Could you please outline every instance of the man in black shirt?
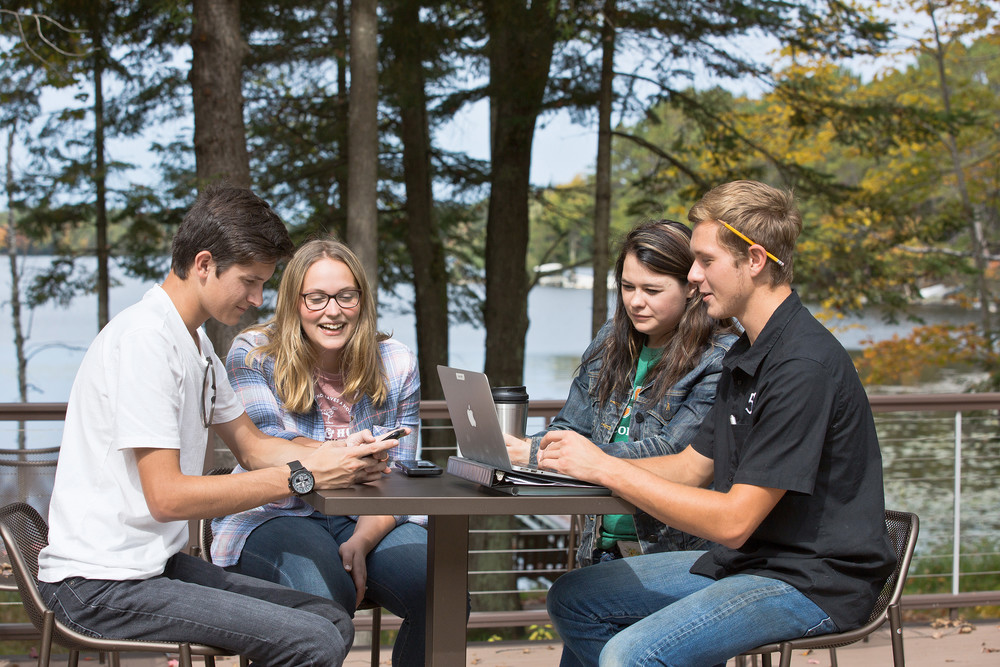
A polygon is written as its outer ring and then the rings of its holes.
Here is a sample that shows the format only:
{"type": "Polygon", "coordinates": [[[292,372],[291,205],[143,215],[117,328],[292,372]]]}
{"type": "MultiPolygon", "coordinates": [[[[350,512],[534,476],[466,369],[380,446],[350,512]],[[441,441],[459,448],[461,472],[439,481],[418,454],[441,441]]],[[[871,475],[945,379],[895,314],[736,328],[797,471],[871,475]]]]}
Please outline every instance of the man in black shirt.
{"type": "Polygon", "coordinates": [[[559,579],[549,593],[548,610],[565,644],[562,664],[640,665],[645,664],[713,666],[756,646],[773,641],[851,629],[864,623],[895,561],[885,528],[881,457],[868,400],[849,355],[830,333],[808,313],[791,287],[794,246],[802,221],[791,194],[757,182],[739,181],[713,188],[688,213],[694,229],[691,243],[696,259],[689,276],[712,318],[737,318],[745,332],[725,357],[716,403],[692,444],[679,454],[651,459],[615,459],[573,432],[551,432],[542,441],[541,465],[604,485],[668,525],[716,542],[709,551],[643,555],[577,570],[559,579]]]}

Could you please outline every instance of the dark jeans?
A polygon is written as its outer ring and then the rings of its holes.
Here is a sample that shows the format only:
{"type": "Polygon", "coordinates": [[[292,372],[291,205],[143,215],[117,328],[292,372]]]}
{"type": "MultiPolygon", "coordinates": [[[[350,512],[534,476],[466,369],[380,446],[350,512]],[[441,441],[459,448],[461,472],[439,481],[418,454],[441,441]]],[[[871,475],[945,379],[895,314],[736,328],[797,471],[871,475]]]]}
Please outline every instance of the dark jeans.
{"type": "Polygon", "coordinates": [[[258,579],[229,572],[181,552],[170,558],[162,575],[143,580],[108,581],[71,578],[56,584],[39,582],[42,595],[62,622],[81,633],[104,638],[192,642],[214,646],[250,657],[256,665],[318,667],[328,667],[342,664],[353,641],[355,629],[348,613],[334,602],[258,579]]]}

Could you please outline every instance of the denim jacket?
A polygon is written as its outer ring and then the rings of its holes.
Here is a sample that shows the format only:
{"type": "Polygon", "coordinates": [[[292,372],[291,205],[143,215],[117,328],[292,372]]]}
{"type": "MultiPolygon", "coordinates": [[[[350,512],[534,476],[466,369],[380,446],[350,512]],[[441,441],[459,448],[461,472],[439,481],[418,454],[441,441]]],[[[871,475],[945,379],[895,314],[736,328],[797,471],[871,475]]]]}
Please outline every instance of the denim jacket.
{"type": "MultiPolygon", "coordinates": [[[[661,401],[654,402],[651,384],[646,384],[634,402],[628,442],[611,442],[626,406],[625,401],[614,398],[604,405],[598,405],[597,390],[602,362],[599,356],[582,366],[573,380],[566,403],[546,430],[572,430],[586,437],[607,453],[622,458],[645,458],[677,453],[690,443],[715,400],[716,389],[722,368],[722,359],[737,337],[729,333],[717,335],[710,341],[697,366],[666,391],[661,401]]],[[[638,537],[644,553],[708,548],[706,541],[667,526],[640,510],[634,516],[638,537]]],[[[590,565],[597,538],[597,516],[587,516],[576,559],[580,565],[590,565]]],[[[609,321],[602,328],[582,357],[586,359],[600,346],[613,329],[609,321]]],[[[531,436],[531,459],[536,461],[540,441],[545,431],[531,436]]],[[[633,378],[635,371],[633,367],[628,377],[633,378]]]]}

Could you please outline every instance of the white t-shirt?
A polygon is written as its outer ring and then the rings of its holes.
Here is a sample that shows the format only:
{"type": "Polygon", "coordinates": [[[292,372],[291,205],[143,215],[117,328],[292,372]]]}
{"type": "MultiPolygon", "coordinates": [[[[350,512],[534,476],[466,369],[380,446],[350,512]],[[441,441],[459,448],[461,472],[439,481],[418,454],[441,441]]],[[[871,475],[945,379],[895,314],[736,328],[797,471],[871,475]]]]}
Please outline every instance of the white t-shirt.
{"type": "Polygon", "coordinates": [[[181,471],[186,475],[201,475],[209,430],[203,424],[202,395],[206,394],[206,416],[211,396],[211,370],[204,390],[207,364],[215,364],[216,404],[213,423],[225,423],[242,415],[243,409],[228,382],[226,372],[203,330],[197,330],[201,344],[197,347],[168,295],[158,285],[147,292],[143,300],[120,313],[97,336],[86,353],[71,390],[49,513],[49,545],[39,554],[39,579],[54,583],[69,577],[116,580],[148,578],[162,573],[167,559],[187,547],[188,521],[156,522],[145,503],[133,448],[179,449],[181,471]]]}

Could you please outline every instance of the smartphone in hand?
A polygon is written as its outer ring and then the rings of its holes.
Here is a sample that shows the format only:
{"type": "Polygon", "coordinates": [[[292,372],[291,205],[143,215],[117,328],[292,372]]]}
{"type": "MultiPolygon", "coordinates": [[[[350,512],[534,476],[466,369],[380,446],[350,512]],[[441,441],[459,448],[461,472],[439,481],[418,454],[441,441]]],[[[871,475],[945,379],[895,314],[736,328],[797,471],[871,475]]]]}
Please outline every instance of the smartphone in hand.
{"type": "Polygon", "coordinates": [[[442,475],[443,469],[430,461],[422,460],[398,460],[394,462],[394,466],[400,470],[403,474],[413,477],[431,476],[442,475]]]}
{"type": "Polygon", "coordinates": [[[393,430],[378,437],[377,440],[397,439],[405,435],[406,435],[406,429],[401,427],[393,430]]]}
{"type": "MultiPolygon", "coordinates": [[[[378,437],[375,441],[375,443],[380,443],[388,440],[397,439],[406,434],[406,429],[401,427],[388,432],[378,437]]],[[[385,449],[373,456],[378,461],[384,462],[388,461],[389,453],[388,455],[389,449],[385,449]]]]}

